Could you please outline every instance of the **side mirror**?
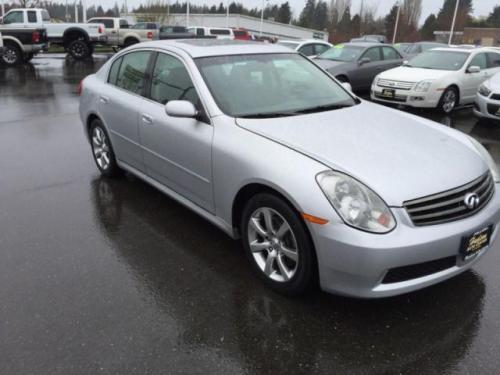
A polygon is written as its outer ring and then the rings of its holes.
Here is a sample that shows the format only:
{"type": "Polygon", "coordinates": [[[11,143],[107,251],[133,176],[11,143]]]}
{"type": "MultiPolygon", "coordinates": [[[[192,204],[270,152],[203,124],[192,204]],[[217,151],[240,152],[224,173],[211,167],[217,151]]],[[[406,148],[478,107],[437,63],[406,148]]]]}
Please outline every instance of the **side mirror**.
{"type": "Polygon", "coordinates": [[[172,117],[187,118],[194,118],[199,114],[195,107],[192,103],[186,100],[173,100],[168,102],[165,106],[165,111],[167,115],[172,117]]]}
{"type": "Polygon", "coordinates": [[[479,66],[469,66],[467,70],[468,73],[479,73],[481,70],[479,66]]]}
{"type": "Polygon", "coordinates": [[[359,65],[363,65],[367,63],[370,63],[371,61],[372,60],[368,57],[364,57],[359,60],[359,65]]]}
{"type": "Polygon", "coordinates": [[[346,82],[342,82],[341,84],[344,88],[345,89],[350,92],[352,93],[353,91],[352,92],[352,87],[350,83],[346,82]]]}

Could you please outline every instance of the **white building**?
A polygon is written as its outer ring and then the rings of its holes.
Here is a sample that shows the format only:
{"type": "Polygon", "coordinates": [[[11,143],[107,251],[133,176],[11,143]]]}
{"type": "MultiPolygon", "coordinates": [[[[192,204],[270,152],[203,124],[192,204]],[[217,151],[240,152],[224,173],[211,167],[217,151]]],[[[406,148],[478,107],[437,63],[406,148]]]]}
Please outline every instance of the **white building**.
{"type": "MultiPolygon", "coordinates": [[[[260,35],[261,19],[244,15],[236,14],[230,14],[228,18],[225,14],[190,14],[188,19],[187,14],[149,14],[129,13],[127,18],[132,23],[143,21],[159,22],[166,25],[185,26],[231,27],[238,28],[246,28],[251,34],[260,35]]],[[[285,24],[265,19],[262,23],[262,36],[275,37],[282,39],[318,39],[327,40],[329,32],[305,28],[289,24],[285,24]]]]}

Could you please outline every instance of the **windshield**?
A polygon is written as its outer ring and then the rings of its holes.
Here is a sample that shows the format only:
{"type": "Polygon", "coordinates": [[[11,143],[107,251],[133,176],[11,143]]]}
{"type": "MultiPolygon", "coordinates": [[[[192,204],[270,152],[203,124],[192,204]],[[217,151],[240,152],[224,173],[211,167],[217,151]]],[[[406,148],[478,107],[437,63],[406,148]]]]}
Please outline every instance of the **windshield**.
{"type": "Polygon", "coordinates": [[[318,56],[318,58],[323,59],[335,60],[336,61],[351,62],[357,60],[360,55],[364,49],[364,47],[348,45],[348,46],[340,44],[329,49],[323,53],[318,56]]]}
{"type": "Polygon", "coordinates": [[[215,100],[223,112],[234,117],[270,117],[289,116],[304,113],[316,112],[339,108],[356,104],[355,100],[334,80],[306,58],[298,54],[257,54],[253,55],[236,55],[199,58],[195,60],[197,65],[215,100]]]}
{"type": "Polygon", "coordinates": [[[407,66],[412,67],[428,69],[444,70],[457,71],[463,66],[469,55],[470,54],[465,52],[447,51],[438,51],[432,50],[430,51],[424,52],[411,59],[407,65],[407,66]]]}

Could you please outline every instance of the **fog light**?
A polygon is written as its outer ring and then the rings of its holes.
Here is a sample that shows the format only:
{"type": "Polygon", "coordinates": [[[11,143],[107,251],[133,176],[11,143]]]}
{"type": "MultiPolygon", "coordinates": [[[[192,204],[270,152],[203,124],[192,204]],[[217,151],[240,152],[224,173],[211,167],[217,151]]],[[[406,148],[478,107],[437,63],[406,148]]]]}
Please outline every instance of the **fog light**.
{"type": "Polygon", "coordinates": [[[425,97],[417,96],[411,96],[410,99],[410,101],[424,101],[425,99],[425,97]]]}

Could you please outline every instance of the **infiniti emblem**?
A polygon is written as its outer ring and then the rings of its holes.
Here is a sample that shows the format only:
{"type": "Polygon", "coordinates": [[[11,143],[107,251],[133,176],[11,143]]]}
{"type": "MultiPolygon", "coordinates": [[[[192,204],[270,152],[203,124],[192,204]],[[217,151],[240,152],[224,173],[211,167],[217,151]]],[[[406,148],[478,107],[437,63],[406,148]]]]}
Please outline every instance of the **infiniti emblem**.
{"type": "Polygon", "coordinates": [[[478,207],[480,202],[480,198],[479,198],[478,194],[474,193],[468,193],[467,195],[466,193],[464,200],[464,204],[471,210],[472,210],[478,207]]]}

